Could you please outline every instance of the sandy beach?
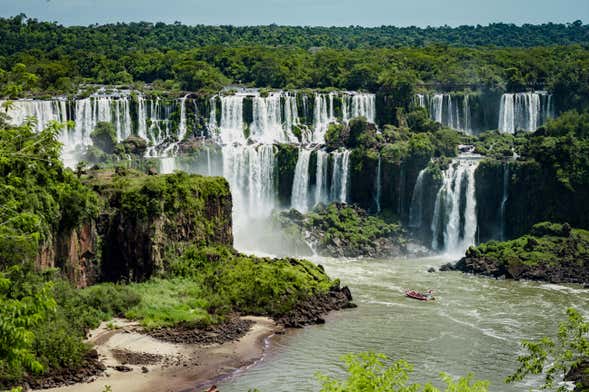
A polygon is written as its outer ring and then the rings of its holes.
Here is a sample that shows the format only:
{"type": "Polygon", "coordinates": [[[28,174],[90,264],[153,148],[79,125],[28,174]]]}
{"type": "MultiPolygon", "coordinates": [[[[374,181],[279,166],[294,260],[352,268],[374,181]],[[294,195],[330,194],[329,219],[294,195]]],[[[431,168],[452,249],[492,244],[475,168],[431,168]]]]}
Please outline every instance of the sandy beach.
{"type": "Polygon", "coordinates": [[[154,391],[152,392],[201,391],[223,376],[227,376],[239,369],[252,364],[263,356],[266,339],[276,332],[278,328],[274,321],[268,318],[251,316],[242,318],[254,322],[248,332],[240,340],[219,344],[205,345],[187,344],[176,344],[162,341],[138,332],[139,326],[135,323],[120,319],[116,319],[108,323],[102,323],[100,327],[90,333],[89,342],[94,344],[100,359],[107,368],[104,374],[87,383],[76,384],[46,390],[53,392],[102,392],[108,385],[113,392],[154,391]]]}

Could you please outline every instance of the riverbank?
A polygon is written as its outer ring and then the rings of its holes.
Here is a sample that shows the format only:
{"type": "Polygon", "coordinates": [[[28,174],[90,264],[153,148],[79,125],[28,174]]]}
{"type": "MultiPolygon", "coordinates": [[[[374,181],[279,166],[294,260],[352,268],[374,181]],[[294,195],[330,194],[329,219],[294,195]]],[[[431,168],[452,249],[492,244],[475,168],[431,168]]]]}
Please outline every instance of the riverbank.
{"type": "Polygon", "coordinates": [[[114,391],[136,392],[143,391],[198,391],[217,380],[253,363],[263,357],[266,339],[283,329],[272,320],[264,317],[247,316],[239,319],[251,323],[248,331],[240,338],[222,343],[203,344],[197,343],[174,343],[157,339],[143,332],[137,323],[122,319],[117,319],[101,325],[90,333],[89,342],[95,345],[99,358],[106,368],[103,374],[92,379],[88,382],[48,389],[53,392],[91,392],[102,391],[108,386],[114,391]]]}

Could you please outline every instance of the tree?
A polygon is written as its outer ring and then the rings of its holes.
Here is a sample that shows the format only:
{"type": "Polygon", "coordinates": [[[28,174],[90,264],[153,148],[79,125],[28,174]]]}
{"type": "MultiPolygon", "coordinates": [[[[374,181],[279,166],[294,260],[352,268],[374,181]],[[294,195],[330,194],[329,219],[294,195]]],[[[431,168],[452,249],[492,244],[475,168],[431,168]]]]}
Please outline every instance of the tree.
{"type": "MultiPolygon", "coordinates": [[[[568,319],[560,323],[556,341],[548,337],[544,337],[536,341],[523,340],[522,346],[527,350],[527,354],[518,357],[520,366],[515,373],[507,378],[506,382],[510,383],[522,380],[530,375],[544,374],[544,382],[543,389],[552,389],[559,381],[563,380],[570,371],[584,364],[585,368],[589,363],[589,322],[585,321],[579,311],[570,307],[567,311],[568,319]]],[[[557,388],[559,392],[568,390],[566,386],[562,385],[557,388]]],[[[583,385],[584,388],[589,388],[589,385],[583,385]]]]}
{"type": "Polygon", "coordinates": [[[112,123],[108,122],[98,122],[95,128],[90,135],[94,145],[103,151],[108,154],[112,154],[117,141],[116,135],[116,131],[112,123]]]}
{"type": "MultiPolygon", "coordinates": [[[[32,330],[44,320],[48,312],[53,311],[56,305],[55,301],[50,294],[50,285],[32,286],[25,290],[15,288],[14,282],[4,274],[0,272],[0,368],[6,367],[10,370],[19,371],[19,369],[24,368],[37,373],[42,371],[43,367],[33,354],[32,347],[35,336],[32,330]]],[[[13,267],[12,272],[16,271],[19,267],[13,267]]]]}
{"type": "MultiPolygon", "coordinates": [[[[348,376],[345,380],[338,380],[319,373],[316,376],[322,384],[321,392],[421,392],[442,392],[429,383],[423,386],[409,382],[413,367],[404,360],[398,360],[387,366],[388,357],[383,354],[377,354],[369,352],[345,355],[343,358],[348,376]]],[[[446,374],[441,373],[440,377],[447,386],[445,392],[487,392],[489,383],[485,381],[472,381],[472,375],[455,380],[446,374]]]]}

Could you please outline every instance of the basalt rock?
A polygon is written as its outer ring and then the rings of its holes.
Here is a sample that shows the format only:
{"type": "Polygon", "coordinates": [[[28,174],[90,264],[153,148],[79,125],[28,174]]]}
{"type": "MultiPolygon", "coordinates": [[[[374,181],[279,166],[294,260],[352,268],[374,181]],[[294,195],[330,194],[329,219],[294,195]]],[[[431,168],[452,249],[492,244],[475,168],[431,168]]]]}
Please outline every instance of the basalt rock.
{"type": "Polygon", "coordinates": [[[525,279],[551,282],[556,283],[572,283],[587,284],[589,280],[589,231],[573,229],[567,224],[553,224],[545,222],[535,225],[532,229],[530,234],[511,241],[503,242],[492,241],[469,249],[464,257],[456,263],[443,266],[441,270],[455,270],[498,278],[503,277],[516,280],[525,279]]]}
{"type": "Polygon", "coordinates": [[[306,325],[317,324],[321,324],[325,323],[324,316],[331,311],[357,307],[352,301],[351,292],[347,286],[340,288],[338,280],[327,293],[321,293],[310,297],[298,303],[293,310],[276,318],[276,322],[287,327],[300,328],[306,325]]]}

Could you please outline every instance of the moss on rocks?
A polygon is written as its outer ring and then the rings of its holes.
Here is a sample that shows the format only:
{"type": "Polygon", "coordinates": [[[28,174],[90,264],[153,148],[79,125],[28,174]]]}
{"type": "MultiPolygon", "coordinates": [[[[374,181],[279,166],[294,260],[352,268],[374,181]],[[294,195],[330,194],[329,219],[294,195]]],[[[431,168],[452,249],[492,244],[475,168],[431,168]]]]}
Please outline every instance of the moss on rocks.
{"type": "Polygon", "coordinates": [[[503,277],[515,279],[524,279],[539,280],[557,283],[565,282],[574,283],[589,283],[589,231],[571,228],[567,223],[563,224],[543,222],[533,226],[529,234],[510,241],[503,242],[491,241],[469,249],[464,257],[454,266],[447,268],[496,277],[503,277]]]}

